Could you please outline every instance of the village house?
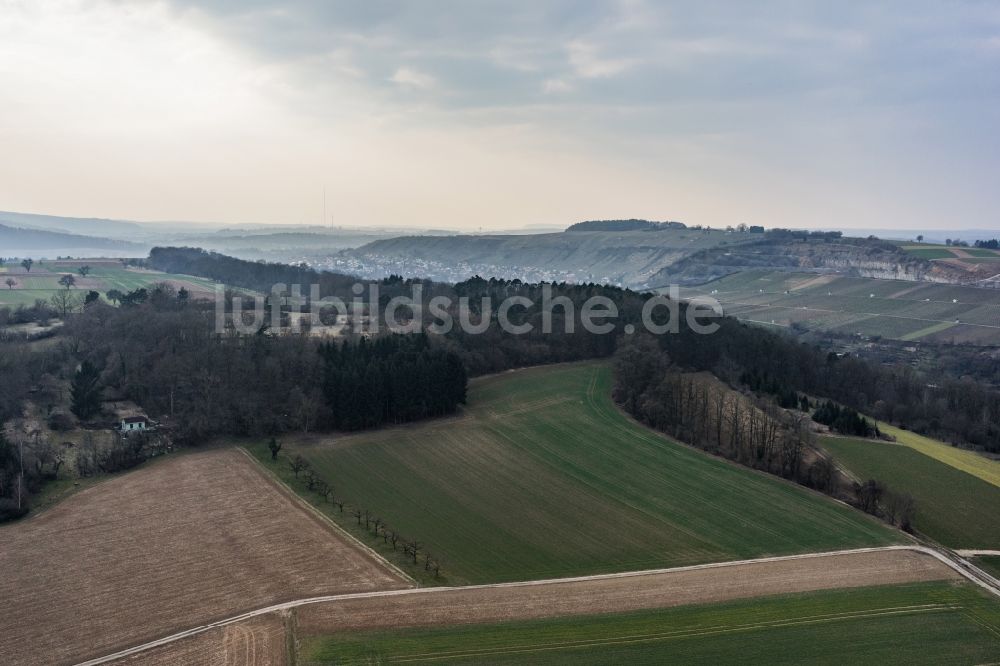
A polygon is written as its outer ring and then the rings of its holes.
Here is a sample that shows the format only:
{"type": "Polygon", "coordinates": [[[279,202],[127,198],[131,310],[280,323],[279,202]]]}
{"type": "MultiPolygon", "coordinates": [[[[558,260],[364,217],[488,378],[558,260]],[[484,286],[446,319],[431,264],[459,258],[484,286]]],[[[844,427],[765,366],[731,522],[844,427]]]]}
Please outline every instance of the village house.
{"type": "Polygon", "coordinates": [[[134,416],[130,417],[122,417],[120,424],[120,431],[126,435],[131,432],[143,432],[152,429],[152,424],[145,416],[134,416]]]}

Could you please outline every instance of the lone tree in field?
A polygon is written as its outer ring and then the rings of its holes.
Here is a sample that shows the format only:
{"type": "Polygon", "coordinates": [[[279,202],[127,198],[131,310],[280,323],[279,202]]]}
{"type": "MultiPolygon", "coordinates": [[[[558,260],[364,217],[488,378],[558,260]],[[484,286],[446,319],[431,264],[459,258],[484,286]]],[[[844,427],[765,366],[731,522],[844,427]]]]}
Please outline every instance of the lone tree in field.
{"type": "Polygon", "coordinates": [[[27,258],[21,261],[21,266],[24,267],[25,271],[30,273],[30,271],[34,263],[33,259],[27,258]]]}
{"type": "Polygon", "coordinates": [[[282,447],[281,443],[276,440],[276,438],[272,437],[269,442],[268,447],[270,451],[272,456],[272,460],[277,460],[277,456],[282,447]]]}
{"type": "Polygon", "coordinates": [[[76,278],[71,274],[66,274],[59,278],[58,283],[68,290],[76,284],[76,278]]]}
{"type": "Polygon", "coordinates": [[[65,318],[69,313],[74,311],[79,305],[79,300],[77,296],[67,290],[54,292],[50,300],[53,306],[59,313],[62,318],[65,318]]]}
{"type": "Polygon", "coordinates": [[[77,269],[80,276],[86,278],[89,273],[90,273],[92,269],[89,265],[83,265],[77,269]]]}
{"type": "Polygon", "coordinates": [[[108,300],[116,304],[120,303],[124,295],[120,290],[112,289],[106,292],[106,296],[108,300]]]}
{"type": "Polygon", "coordinates": [[[9,290],[12,290],[15,285],[17,284],[16,280],[10,277],[9,277],[5,280],[5,284],[8,286],[9,290]]]}
{"type": "Polygon", "coordinates": [[[308,461],[299,454],[294,457],[290,462],[288,463],[296,478],[298,478],[299,473],[309,468],[310,466],[308,461]]]}

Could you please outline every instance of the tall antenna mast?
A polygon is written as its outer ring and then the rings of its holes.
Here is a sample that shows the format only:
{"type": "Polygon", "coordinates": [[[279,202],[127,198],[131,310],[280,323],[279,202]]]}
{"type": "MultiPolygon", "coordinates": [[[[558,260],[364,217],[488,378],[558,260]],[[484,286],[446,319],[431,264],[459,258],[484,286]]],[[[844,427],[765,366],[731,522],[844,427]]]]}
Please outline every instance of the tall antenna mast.
{"type": "Polygon", "coordinates": [[[326,185],[323,188],[323,214],[322,223],[324,226],[327,218],[326,192],[326,185]]]}

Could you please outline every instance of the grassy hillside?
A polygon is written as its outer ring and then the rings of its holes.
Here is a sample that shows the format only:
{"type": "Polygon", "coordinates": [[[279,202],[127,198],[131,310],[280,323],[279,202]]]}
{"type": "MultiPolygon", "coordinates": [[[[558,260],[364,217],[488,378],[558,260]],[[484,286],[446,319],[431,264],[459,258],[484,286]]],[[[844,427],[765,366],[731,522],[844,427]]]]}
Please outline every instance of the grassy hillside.
{"type": "Polygon", "coordinates": [[[491,582],[660,567],[897,542],[902,537],[854,510],[766,475],[751,472],[675,443],[627,419],[610,400],[611,369],[600,364],[573,364],[511,372],[477,381],[471,386],[469,407],[461,418],[328,439],[307,445],[287,441],[282,456],[305,455],[341,497],[382,517],[392,527],[423,542],[455,582],[491,582]]]}
{"type": "Polygon", "coordinates": [[[1000,603],[971,586],[946,583],[925,584],[832,591],[634,613],[482,625],[355,633],[306,641],[302,649],[303,663],[381,663],[398,660],[436,663],[597,664],[613,663],[646,664],[791,663],[950,664],[990,663],[1000,659],[1000,603]]]}
{"type": "Polygon", "coordinates": [[[116,289],[126,292],[167,280],[178,287],[184,286],[195,296],[214,294],[214,282],[203,278],[124,267],[116,260],[96,259],[92,260],[52,261],[37,262],[28,273],[18,264],[2,266],[5,270],[0,279],[0,307],[33,304],[36,299],[48,300],[55,292],[64,289],[58,283],[59,277],[70,272],[76,279],[76,286],[72,289],[82,295],[91,290],[99,291],[103,296],[107,290],[116,289]],[[92,269],[86,278],[80,276],[76,269],[87,264],[92,269]],[[16,280],[16,285],[11,289],[4,283],[8,277],[16,280]]]}
{"type": "Polygon", "coordinates": [[[1000,290],[932,283],[758,270],[741,272],[697,287],[681,290],[684,296],[711,295],[722,303],[727,313],[749,321],[785,327],[795,324],[811,329],[905,340],[955,341],[986,344],[1000,344],[1000,290]]]}
{"type": "Polygon", "coordinates": [[[884,482],[894,491],[910,493],[916,500],[915,526],[917,530],[948,546],[956,548],[985,549],[1000,548],[1000,488],[903,445],[867,440],[831,437],[821,439],[822,446],[841,464],[861,479],[874,478],[884,482]]]}

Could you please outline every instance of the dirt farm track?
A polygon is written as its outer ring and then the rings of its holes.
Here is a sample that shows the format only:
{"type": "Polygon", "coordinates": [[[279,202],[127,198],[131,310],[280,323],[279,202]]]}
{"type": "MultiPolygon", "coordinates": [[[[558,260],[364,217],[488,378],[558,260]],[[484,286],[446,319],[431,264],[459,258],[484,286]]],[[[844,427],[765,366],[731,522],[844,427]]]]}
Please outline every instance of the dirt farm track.
{"type": "MultiPolygon", "coordinates": [[[[30,520],[0,527],[0,601],[0,661],[4,664],[77,663],[195,626],[280,602],[312,596],[406,588],[411,584],[381,561],[367,554],[301,505],[265,476],[250,459],[234,449],[180,455],[89,488],[30,520]]],[[[242,629],[232,629],[226,640],[238,644],[242,629]]],[[[258,648],[272,651],[276,646],[265,641],[258,648]]]]}
{"type": "Polygon", "coordinates": [[[929,552],[893,547],[696,566],[667,570],[591,576],[569,579],[481,585],[456,588],[429,588],[343,595],[338,597],[295,601],[206,627],[194,628],[180,636],[166,637],[156,644],[95,660],[91,664],[151,664],[158,666],[180,663],[214,664],[232,666],[287,663],[288,647],[298,639],[358,630],[507,621],[673,607],[687,604],[719,602],[778,594],[938,580],[958,580],[959,574],[929,552]]]}

